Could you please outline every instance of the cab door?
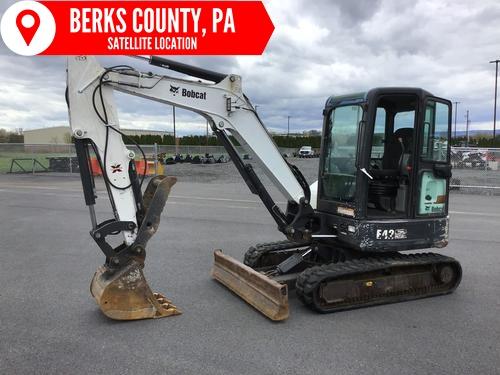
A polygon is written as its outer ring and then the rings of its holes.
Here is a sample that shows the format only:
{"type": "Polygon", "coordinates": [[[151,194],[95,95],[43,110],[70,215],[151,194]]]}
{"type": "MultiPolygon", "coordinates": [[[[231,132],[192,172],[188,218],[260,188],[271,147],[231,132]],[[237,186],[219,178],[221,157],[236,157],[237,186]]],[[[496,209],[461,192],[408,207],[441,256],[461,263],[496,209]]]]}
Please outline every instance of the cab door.
{"type": "Polygon", "coordinates": [[[321,211],[353,217],[355,216],[356,200],[358,189],[358,176],[357,159],[359,139],[359,127],[364,114],[362,106],[357,104],[339,106],[332,109],[325,118],[324,133],[320,166],[318,197],[318,209],[321,211]]]}
{"type": "Polygon", "coordinates": [[[443,99],[432,97],[428,97],[425,101],[423,117],[423,123],[421,123],[419,148],[418,153],[419,157],[416,183],[417,199],[415,207],[415,212],[417,217],[442,217],[447,216],[448,212],[449,181],[451,176],[450,151],[451,121],[451,102],[443,99]]]}

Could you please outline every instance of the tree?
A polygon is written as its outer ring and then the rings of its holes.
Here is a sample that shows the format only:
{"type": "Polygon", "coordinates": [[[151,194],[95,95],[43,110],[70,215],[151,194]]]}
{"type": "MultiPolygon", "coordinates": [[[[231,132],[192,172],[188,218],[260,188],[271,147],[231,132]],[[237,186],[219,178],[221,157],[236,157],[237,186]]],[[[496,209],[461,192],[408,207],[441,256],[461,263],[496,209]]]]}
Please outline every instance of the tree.
{"type": "Polygon", "coordinates": [[[9,131],[5,129],[0,129],[0,143],[23,143],[24,141],[24,136],[21,134],[14,132],[9,131]]]}
{"type": "Polygon", "coordinates": [[[70,133],[68,132],[66,132],[63,136],[63,140],[65,144],[68,144],[73,143],[72,137],[70,133]]]}

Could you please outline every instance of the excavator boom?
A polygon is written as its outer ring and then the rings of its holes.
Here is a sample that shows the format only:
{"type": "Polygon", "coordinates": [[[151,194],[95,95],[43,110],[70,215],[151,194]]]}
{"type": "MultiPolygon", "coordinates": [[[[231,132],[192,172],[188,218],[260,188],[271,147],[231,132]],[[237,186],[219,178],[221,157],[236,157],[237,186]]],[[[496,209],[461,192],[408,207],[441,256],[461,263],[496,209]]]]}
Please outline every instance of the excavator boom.
{"type": "MultiPolygon", "coordinates": [[[[289,165],[280,153],[247,97],[242,93],[242,82],[240,76],[217,73],[158,57],[145,59],[152,65],[203,79],[195,81],[139,71],[127,65],[103,68],[93,56],[68,57],[67,97],[71,129],[75,140],[86,204],[89,208],[92,225],[91,235],[106,256],[106,262],[96,273],[91,283],[91,292],[104,313],[112,319],[128,320],[160,317],[180,314],[179,310],[164,297],[151,291],[142,273],[146,252],[146,243],[157,230],[163,208],[175,179],[163,176],[153,177],[143,195],[140,181],[133,161],[136,155],[125,146],[112,93],[117,91],[194,111],[207,119],[252,192],[259,196],[282,232],[288,235],[301,236],[310,235],[304,228],[304,222],[298,219],[312,213],[309,203],[309,188],[298,170],[289,165]],[[93,178],[89,160],[90,150],[94,152],[100,164],[113,211],[113,218],[98,224],[95,214],[95,196],[93,178]],[[243,162],[230,140],[231,135],[252,154],[268,176],[289,202],[289,210],[283,212],[270,196],[252,167],[243,162]],[[113,248],[107,241],[107,236],[123,236],[123,244],[113,248]]],[[[252,296],[248,301],[264,313],[275,307],[279,318],[286,315],[287,299],[280,284],[260,277],[255,271],[243,270],[238,274],[223,255],[216,256],[216,266],[213,273],[214,277],[242,296],[250,293],[244,285],[254,285],[252,296]],[[261,280],[257,287],[253,280],[261,280]],[[234,281],[230,281],[229,274],[233,275],[234,281]]]]}

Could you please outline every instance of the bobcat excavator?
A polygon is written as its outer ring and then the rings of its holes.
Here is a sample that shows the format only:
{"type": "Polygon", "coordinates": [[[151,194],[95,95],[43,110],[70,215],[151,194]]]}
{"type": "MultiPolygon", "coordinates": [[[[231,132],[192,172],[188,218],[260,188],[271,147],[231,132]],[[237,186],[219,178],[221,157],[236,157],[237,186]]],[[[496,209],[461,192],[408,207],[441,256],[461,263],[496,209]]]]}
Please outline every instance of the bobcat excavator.
{"type": "Polygon", "coordinates": [[[212,276],[272,320],[282,320],[288,317],[288,290],[295,288],[299,299],[314,310],[323,313],[445,294],[455,291],[461,280],[461,266],[454,258],[427,252],[403,254],[402,251],[445,247],[448,242],[448,202],[451,171],[449,142],[451,118],[451,103],[419,88],[377,88],[366,92],[328,98],[323,111],[324,119],[318,181],[310,186],[298,168],[284,158],[268,133],[251,102],[243,93],[241,76],[222,74],[158,57],[135,57],[147,60],[151,65],[184,74],[191,79],[185,79],[139,71],[128,65],[103,68],[93,56],[68,57],[67,100],[86,204],[89,209],[92,228],[89,233],[106,257],[105,263],[96,271],[91,283],[91,292],[103,313],[112,319],[125,320],[156,318],[179,314],[180,310],[161,294],[152,292],[143,274],[147,243],[158,229],[161,214],[171,188],[177,180],[173,177],[157,176],[151,179],[145,189],[141,189],[144,173],[136,170],[134,152],[125,146],[112,93],[117,91],[193,111],[206,118],[252,193],[260,198],[286,239],[282,241],[255,245],[245,253],[244,264],[216,249],[212,276]],[[98,223],[95,212],[96,194],[90,160],[91,152],[99,161],[113,213],[111,219],[98,223]],[[270,180],[287,199],[286,209],[277,205],[250,164],[246,164],[235,149],[233,139],[248,149],[270,180]]]}

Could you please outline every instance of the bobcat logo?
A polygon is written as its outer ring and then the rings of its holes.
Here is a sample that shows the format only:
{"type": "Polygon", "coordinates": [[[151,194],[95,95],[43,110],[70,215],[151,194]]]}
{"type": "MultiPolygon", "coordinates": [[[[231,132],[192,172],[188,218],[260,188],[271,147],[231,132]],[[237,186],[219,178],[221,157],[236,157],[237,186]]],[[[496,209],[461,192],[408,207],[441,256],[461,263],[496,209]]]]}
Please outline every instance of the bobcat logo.
{"type": "Polygon", "coordinates": [[[170,92],[173,93],[174,96],[179,93],[179,91],[180,87],[175,87],[171,85],[170,86],[170,92]]]}
{"type": "Polygon", "coordinates": [[[122,169],[120,164],[116,164],[111,166],[112,170],[112,173],[121,172],[122,172],[122,169]]]}

